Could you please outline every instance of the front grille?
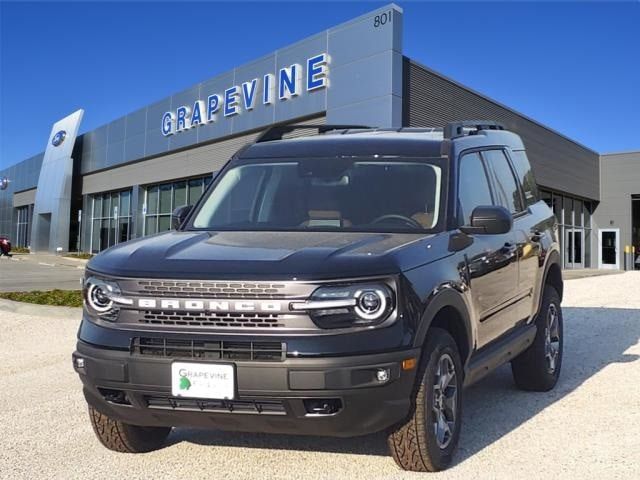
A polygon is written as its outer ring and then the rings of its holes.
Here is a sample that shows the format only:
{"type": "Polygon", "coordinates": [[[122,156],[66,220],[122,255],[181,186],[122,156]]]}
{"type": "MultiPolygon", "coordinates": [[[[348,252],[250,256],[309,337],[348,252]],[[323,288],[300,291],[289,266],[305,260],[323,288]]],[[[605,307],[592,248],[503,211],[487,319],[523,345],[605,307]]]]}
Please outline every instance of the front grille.
{"type": "Polygon", "coordinates": [[[223,341],[219,340],[212,341],[204,340],[172,339],[148,337],[134,337],[131,343],[131,353],[139,355],[174,358],[184,358],[210,360],[251,361],[268,361],[273,362],[284,361],[286,357],[286,344],[282,342],[223,341]]]}
{"type": "Polygon", "coordinates": [[[220,413],[244,413],[274,415],[287,415],[282,401],[276,400],[223,400],[201,399],[187,399],[176,397],[146,396],[145,398],[148,408],[165,410],[198,411],[220,413]]]}
{"type": "Polygon", "coordinates": [[[146,280],[137,282],[139,293],[160,297],[203,298],[245,298],[268,299],[278,299],[285,298],[286,285],[279,283],[272,283],[258,282],[254,283],[240,282],[173,281],[146,280]]]}
{"type": "Polygon", "coordinates": [[[142,312],[143,314],[139,321],[148,324],[182,326],[216,327],[249,328],[276,328],[286,326],[282,323],[280,315],[276,314],[237,313],[231,312],[220,313],[204,312],[170,311],[157,311],[147,310],[142,312]]]}

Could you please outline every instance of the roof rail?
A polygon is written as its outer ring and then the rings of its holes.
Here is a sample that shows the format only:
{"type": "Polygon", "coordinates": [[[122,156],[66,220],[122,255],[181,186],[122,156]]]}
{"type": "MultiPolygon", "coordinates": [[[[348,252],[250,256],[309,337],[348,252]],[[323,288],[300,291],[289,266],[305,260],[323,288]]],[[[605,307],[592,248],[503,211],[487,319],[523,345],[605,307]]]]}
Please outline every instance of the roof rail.
{"type": "Polygon", "coordinates": [[[451,122],[446,125],[444,131],[444,137],[448,139],[452,139],[468,135],[474,135],[483,130],[505,130],[504,125],[498,122],[489,120],[467,120],[461,121],[451,122]]]}
{"type": "Polygon", "coordinates": [[[268,141],[282,140],[283,136],[294,131],[303,129],[316,130],[318,134],[323,134],[329,131],[337,130],[362,129],[367,129],[371,127],[356,125],[303,125],[295,124],[293,125],[279,125],[273,126],[264,131],[255,141],[255,143],[270,142],[268,141]]]}

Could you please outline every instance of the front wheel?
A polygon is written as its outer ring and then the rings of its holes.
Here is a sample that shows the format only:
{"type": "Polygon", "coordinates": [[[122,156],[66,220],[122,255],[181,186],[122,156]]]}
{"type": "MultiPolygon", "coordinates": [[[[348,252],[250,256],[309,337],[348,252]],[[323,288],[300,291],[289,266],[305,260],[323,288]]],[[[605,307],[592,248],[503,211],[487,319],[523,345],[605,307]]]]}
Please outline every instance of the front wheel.
{"type": "Polygon", "coordinates": [[[562,363],[563,349],[563,319],[559,293],[552,286],[546,285],[544,289],[542,303],[536,319],[537,330],[535,339],[530,347],[511,362],[514,381],[520,389],[532,391],[549,391],[555,386],[558,380],[562,363]]]}
{"type": "Polygon", "coordinates": [[[423,360],[422,377],[415,393],[414,406],[411,415],[404,424],[399,425],[388,437],[388,444],[393,458],[402,469],[422,472],[443,470],[449,466],[457,446],[461,428],[463,372],[459,353],[455,341],[445,330],[434,328],[428,331],[423,360]]]}
{"type": "Polygon", "coordinates": [[[146,427],[127,424],[113,419],[101,413],[90,405],[89,408],[89,414],[91,423],[96,436],[103,445],[107,448],[114,451],[126,453],[140,453],[152,451],[161,447],[164,443],[171,430],[171,427],[146,427]]]}

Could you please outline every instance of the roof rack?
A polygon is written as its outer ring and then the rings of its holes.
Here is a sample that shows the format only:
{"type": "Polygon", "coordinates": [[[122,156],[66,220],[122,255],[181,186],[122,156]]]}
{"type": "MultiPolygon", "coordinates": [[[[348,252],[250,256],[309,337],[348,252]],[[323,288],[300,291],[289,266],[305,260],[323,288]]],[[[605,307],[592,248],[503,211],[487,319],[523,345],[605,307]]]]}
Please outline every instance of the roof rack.
{"type": "Polygon", "coordinates": [[[318,134],[323,134],[329,131],[338,130],[342,130],[345,132],[351,129],[369,129],[370,127],[358,125],[303,125],[296,124],[292,125],[279,125],[273,126],[264,131],[255,141],[255,143],[270,142],[268,141],[282,140],[283,136],[294,131],[303,129],[316,130],[318,134]]]}
{"type": "Polygon", "coordinates": [[[444,137],[448,139],[452,139],[469,135],[474,135],[483,130],[505,130],[504,125],[498,122],[489,120],[467,120],[463,121],[449,122],[444,129],[444,137]]]}

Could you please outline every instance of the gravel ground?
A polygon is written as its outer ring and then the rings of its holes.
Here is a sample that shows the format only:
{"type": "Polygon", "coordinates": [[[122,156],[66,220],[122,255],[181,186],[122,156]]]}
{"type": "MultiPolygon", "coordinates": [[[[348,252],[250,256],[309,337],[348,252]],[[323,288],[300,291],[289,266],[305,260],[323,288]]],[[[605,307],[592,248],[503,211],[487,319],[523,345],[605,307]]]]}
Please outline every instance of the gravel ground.
{"type": "MultiPolygon", "coordinates": [[[[70,355],[74,347],[78,318],[47,318],[7,311],[0,313],[0,381],[3,391],[0,418],[0,478],[15,479],[61,478],[147,478],[151,479],[212,478],[327,478],[418,478],[416,474],[401,473],[387,453],[383,435],[343,440],[324,438],[245,434],[179,429],[173,432],[165,449],[144,455],[113,454],[100,446],[91,431],[79,382],[71,368],[70,355]]],[[[432,478],[578,478],[585,479],[640,478],[640,295],[640,272],[566,281],[565,312],[565,358],[560,381],[553,393],[522,393],[515,388],[507,365],[465,392],[464,427],[455,464],[449,471],[437,474],[432,478]]]]}

